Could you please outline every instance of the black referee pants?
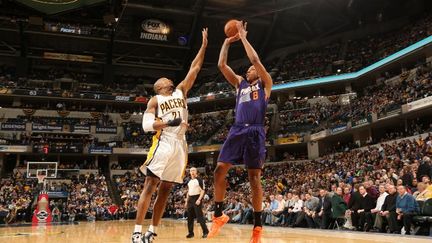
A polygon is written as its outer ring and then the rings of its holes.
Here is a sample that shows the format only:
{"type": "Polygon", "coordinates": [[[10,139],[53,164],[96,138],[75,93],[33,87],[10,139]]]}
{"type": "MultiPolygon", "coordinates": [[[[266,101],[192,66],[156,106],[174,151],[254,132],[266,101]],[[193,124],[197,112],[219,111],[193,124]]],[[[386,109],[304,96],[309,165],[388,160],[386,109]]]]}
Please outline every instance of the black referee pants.
{"type": "Polygon", "coordinates": [[[197,222],[200,223],[203,233],[203,234],[207,234],[209,232],[203,216],[202,207],[202,203],[201,201],[200,205],[196,205],[196,202],[199,197],[199,195],[195,195],[193,196],[189,196],[189,198],[187,204],[187,209],[188,219],[187,217],[188,224],[188,228],[189,234],[194,234],[194,219],[197,218],[197,222]]]}

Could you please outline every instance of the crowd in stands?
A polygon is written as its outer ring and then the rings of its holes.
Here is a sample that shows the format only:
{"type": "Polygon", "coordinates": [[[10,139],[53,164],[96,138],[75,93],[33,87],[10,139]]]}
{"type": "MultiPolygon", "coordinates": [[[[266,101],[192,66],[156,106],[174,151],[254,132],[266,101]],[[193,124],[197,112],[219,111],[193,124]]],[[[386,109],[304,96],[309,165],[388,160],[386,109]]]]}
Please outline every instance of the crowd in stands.
{"type": "Polygon", "coordinates": [[[134,168],[133,172],[127,172],[123,175],[118,176],[114,176],[113,180],[117,188],[120,193],[120,197],[122,201],[123,205],[121,205],[122,210],[125,212],[128,218],[133,218],[136,214],[137,209],[137,205],[144,183],[144,177],[142,173],[138,171],[139,165],[134,168]]]}
{"type": "Polygon", "coordinates": [[[51,126],[60,125],[93,125],[106,126],[110,126],[114,125],[112,119],[106,114],[102,114],[100,118],[90,119],[82,118],[60,117],[53,117],[31,116],[19,116],[15,119],[9,119],[8,122],[18,122],[23,123],[30,122],[37,125],[53,125],[51,126]]]}
{"type": "MultiPolygon", "coordinates": [[[[351,230],[384,232],[414,234],[418,229],[414,230],[413,216],[420,214],[420,206],[421,202],[432,198],[432,184],[430,180],[432,173],[432,165],[430,157],[432,153],[432,135],[428,135],[425,139],[421,138],[371,146],[361,149],[356,149],[323,157],[318,160],[271,165],[265,167],[262,182],[265,194],[263,222],[268,225],[297,227],[320,228],[326,229],[336,227],[335,221],[340,220],[339,225],[351,230]]],[[[252,219],[252,208],[249,200],[250,190],[246,170],[238,167],[230,171],[227,181],[227,196],[225,202],[226,206],[224,213],[230,216],[232,223],[250,223],[252,219]]],[[[212,193],[212,179],[204,175],[208,188],[207,195],[211,197],[212,193]]],[[[213,207],[207,203],[208,207],[204,207],[209,219],[211,219],[213,207]]],[[[183,207],[179,203],[177,211],[182,213],[183,207]]]]}
{"type": "Polygon", "coordinates": [[[93,170],[97,169],[96,164],[95,166],[95,161],[91,160],[87,160],[85,159],[80,163],[75,162],[77,161],[61,161],[58,165],[58,170],[67,169],[93,169],[93,170]]]}
{"type": "Polygon", "coordinates": [[[214,134],[226,123],[225,119],[228,115],[228,111],[222,111],[216,115],[206,114],[202,114],[192,115],[189,121],[189,126],[187,134],[187,141],[191,141],[192,145],[198,145],[206,143],[212,134],[214,134]]]}
{"type": "MultiPolygon", "coordinates": [[[[53,217],[53,222],[64,221],[69,221],[71,222],[79,220],[91,221],[100,220],[107,220],[125,218],[123,210],[113,203],[110,197],[106,180],[103,175],[90,174],[69,177],[70,183],[62,182],[61,183],[55,182],[47,183],[47,190],[64,192],[68,193],[68,199],[50,199],[50,207],[53,217]]],[[[36,204],[37,194],[41,188],[38,188],[37,180],[27,179],[19,172],[15,172],[15,174],[9,178],[3,178],[0,182],[0,224],[23,223],[30,221],[36,204]]]]}
{"type": "MultiPolygon", "coordinates": [[[[263,222],[268,225],[315,228],[329,228],[342,227],[353,230],[414,234],[419,230],[412,217],[420,214],[421,202],[432,198],[432,185],[430,179],[432,175],[432,133],[428,136],[383,143],[324,156],[317,160],[266,165],[262,179],[265,198],[263,202],[263,222]]],[[[68,203],[52,201],[52,207],[58,209],[61,219],[87,220],[132,219],[136,213],[137,201],[143,185],[144,177],[138,170],[138,161],[132,171],[113,178],[122,199],[122,205],[114,205],[109,195],[106,179],[103,175],[86,174],[72,179],[72,183],[66,187],[69,192],[68,203]]],[[[232,223],[249,224],[253,217],[250,201],[250,186],[246,170],[241,167],[234,167],[227,177],[227,192],[225,213],[230,216],[232,223]]],[[[16,222],[23,215],[28,214],[34,185],[18,175],[11,179],[2,179],[0,190],[0,218],[6,211],[9,222],[16,222]],[[19,208],[12,221],[9,215],[13,207],[19,208]]],[[[185,218],[184,200],[186,188],[185,184],[176,186],[171,195],[165,217],[185,218]]],[[[204,205],[206,216],[210,221],[214,210],[211,199],[213,194],[212,168],[207,166],[201,176],[205,180],[207,187],[204,205]]]]}
{"type": "Polygon", "coordinates": [[[69,192],[68,202],[66,210],[70,217],[73,217],[78,220],[86,219],[89,221],[113,219],[117,217],[118,210],[118,206],[113,205],[113,203],[109,195],[107,183],[104,175],[85,174],[87,175],[81,175],[77,178],[73,177],[69,192]]]}
{"type": "Polygon", "coordinates": [[[71,71],[59,68],[52,68],[48,70],[33,70],[28,74],[26,78],[16,78],[16,69],[13,67],[2,65],[0,68],[0,87],[12,89],[16,88],[32,90],[44,90],[50,93],[58,93],[62,94],[62,97],[70,97],[75,92],[97,94],[105,94],[127,96],[148,96],[148,90],[142,85],[145,80],[140,77],[135,77],[127,75],[115,76],[115,82],[101,84],[102,75],[98,75],[71,71]],[[63,83],[55,82],[56,81],[64,81],[63,83]]]}
{"type": "Polygon", "coordinates": [[[123,129],[124,133],[123,142],[124,147],[131,147],[136,146],[140,147],[151,148],[150,147],[152,143],[152,137],[155,133],[145,133],[143,129],[142,130],[142,125],[139,123],[128,122],[123,124],[123,129]]]}
{"type": "Polygon", "coordinates": [[[0,180],[0,224],[4,223],[8,224],[13,223],[18,223],[26,221],[30,217],[32,212],[31,209],[33,197],[33,193],[35,189],[35,185],[36,181],[32,180],[26,180],[21,174],[17,174],[10,178],[4,178],[0,180]]]}
{"type": "Polygon", "coordinates": [[[345,66],[346,71],[350,72],[359,70],[361,68],[371,64],[396,52],[406,47],[431,35],[432,31],[431,27],[432,20],[432,16],[426,16],[416,22],[408,25],[403,28],[393,32],[373,36],[369,36],[361,39],[348,41],[346,56],[347,63],[350,66],[345,66]]]}
{"type": "Polygon", "coordinates": [[[349,121],[355,121],[360,119],[367,118],[370,113],[376,113],[380,116],[385,116],[387,112],[395,110],[399,108],[404,104],[427,97],[432,95],[432,75],[430,64],[418,66],[415,75],[409,76],[410,71],[404,71],[400,76],[401,82],[396,84],[389,84],[381,83],[367,87],[359,92],[357,98],[351,98],[349,104],[342,104],[338,101],[325,103],[319,102],[313,103],[308,103],[303,100],[295,101],[290,100],[281,105],[279,114],[280,128],[279,137],[287,136],[293,133],[299,133],[309,131],[316,132],[323,129],[335,127],[342,124],[346,124],[349,121]]]}
{"type": "MultiPolygon", "coordinates": [[[[432,71],[430,63],[418,65],[414,70],[403,70],[401,74],[395,77],[387,76],[378,80],[377,84],[365,87],[349,97],[349,103],[343,103],[338,96],[329,96],[321,98],[328,101],[324,102],[304,99],[291,99],[278,103],[277,123],[270,127],[272,114],[268,114],[266,120],[267,139],[289,137],[295,135],[300,139],[309,132],[314,133],[324,129],[329,129],[365,118],[370,118],[372,113],[377,113],[378,117],[384,116],[389,112],[400,109],[401,105],[432,95],[432,71]]],[[[208,144],[219,144],[223,143],[233,122],[231,111],[222,111],[217,114],[199,114],[191,115],[189,122],[188,141],[194,146],[208,144]]],[[[27,116],[20,116],[15,119],[8,119],[8,122],[15,123],[31,122],[43,125],[91,125],[112,126],[113,122],[109,115],[105,114],[98,119],[88,119],[53,117],[27,116]]],[[[153,134],[144,133],[140,123],[128,122],[123,124],[123,135],[122,141],[118,141],[122,147],[139,147],[150,148],[153,134]]],[[[30,144],[34,142],[42,144],[53,139],[68,138],[68,135],[49,135],[54,137],[44,135],[30,136],[24,133],[14,133],[15,137],[11,139],[19,144],[30,144]]],[[[431,124],[426,121],[421,123],[411,123],[412,128],[401,133],[405,129],[398,129],[394,132],[388,131],[384,139],[389,139],[407,136],[429,131],[431,124]]],[[[339,152],[355,148],[357,145],[353,143],[347,144],[341,142],[326,153],[339,152]]],[[[97,139],[91,136],[87,139],[83,138],[83,145],[98,144],[97,139]]],[[[369,141],[373,143],[384,141],[381,139],[376,141],[369,141]]],[[[9,139],[3,142],[10,144],[9,139]]]]}
{"type": "MultiPolygon", "coordinates": [[[[293,82],[298,80],[316,78],[344,73],[355,72],[396,52],[406,47],[431,35],[432,31],[431,27],[432,17],[429,15],[421,18],[414,22],[407,24],[404,28],[359,39],[349,40],[344,44],[340,40],[336,40],[330,44],[312,49],[302,50],[298,52],[290,54],[280,60],[271,60],[266,65],[267,69],[272,76],[275,83],[280,83],[293,82]]],[[[211,80],[211,82],[202,82],[203,85],[195,89],[194,95],[197,96],[207,95],[209,93],[229,92],[235,90],[219,75],[212,75],[201,78],[204,80],[211,80]]],[[[245,66],[236,71],[240,74],[244,74],[245,66]]]]}
{"type": "Polygon", "coordinates": [[[341,43],[337,42],[323,47],[320,47],[313,50],[308,50],[292,54],[285,57],[281,65],[271,68],[272,73],[276,83],[293,80],[297,80],[309,78],[328,76],[333,74],[332,66],[333,62],[340,60],[341,43]]]}

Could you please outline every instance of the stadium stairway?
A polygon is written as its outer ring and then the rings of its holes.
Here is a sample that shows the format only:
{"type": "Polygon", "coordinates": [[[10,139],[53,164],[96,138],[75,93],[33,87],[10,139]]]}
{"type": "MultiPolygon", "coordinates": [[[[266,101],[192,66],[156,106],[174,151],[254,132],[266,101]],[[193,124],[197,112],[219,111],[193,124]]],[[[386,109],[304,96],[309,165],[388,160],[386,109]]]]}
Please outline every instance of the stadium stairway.
{"type": "Polygon", "coordinates": [[[120,194],[116,186],[113,181],[111,176],[111,172],[108,166],[102,166],[101,170],[105,178],[107,184],[108,190],[110,197],[115,204],[119,206],[121,206],[123,203],[121,199],[120,194]]]}
{"type": "Polygon", "coordinates": [[[108,188],[109,192],[109,194],[111,198],[116,205],[120,206],[123,204],[121,198],[120,199],[120,194],[117,188],[114,184],[111,177],[109,176],[105,176],[106,178],[108,188]]]}
{"type": "Polygon", "coordinates": [[[279,131],[280,127],[280,122],[278,114],[278,106],[274,104],[269,104],[267,110],[268,111],[272,110],[270,111],[272,112],[267,112],[267,114],[271,113],[270,120],[269,129],[267,132],[267,138],[273,139],[274,138],[277,131],[279,131]]]}

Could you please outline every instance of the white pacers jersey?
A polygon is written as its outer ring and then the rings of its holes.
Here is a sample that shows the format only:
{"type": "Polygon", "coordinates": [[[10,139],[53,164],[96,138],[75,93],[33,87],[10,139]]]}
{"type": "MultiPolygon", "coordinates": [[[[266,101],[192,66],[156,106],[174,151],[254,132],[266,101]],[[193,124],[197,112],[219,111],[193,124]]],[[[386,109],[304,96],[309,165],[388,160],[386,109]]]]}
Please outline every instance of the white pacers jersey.
{"type": "MultiPolygon", "coordinates": [[[[158,118],[165,122],[178,118],[180,118],[187,123],[188,119],[188,116],[187,101],[186,101],[182,91],[178,89],[176,89],[171,96],[167,96],[157,95],[158,108],[156,116],[158,118]]],[[[178,126],[174,127],[167,127],[163,129],[163,132],[167,132],[172,134],[181,135],[185,135],[187,129],[186,126],[178,126]]]]}
{"type": "MultiPolygon", "coordinates": [[[[182,183],[187,164],[188,152],[188,147],[185,138],[187,127],[183,125],[173,127],[167,127],[158,132],[153,136],[151,149],[150,147],[146,160],[140,168],[145,175],[155,176],[159,178],[160,180],[169,182],[182,183]]],[[[187,122],[188,116],[187,104],[182,91],[177,89],[171,96],[167,96],[157,95],[158,107],[156,117],[165,122],[178,118],[181,118],[182,120],[187,122]]]]}

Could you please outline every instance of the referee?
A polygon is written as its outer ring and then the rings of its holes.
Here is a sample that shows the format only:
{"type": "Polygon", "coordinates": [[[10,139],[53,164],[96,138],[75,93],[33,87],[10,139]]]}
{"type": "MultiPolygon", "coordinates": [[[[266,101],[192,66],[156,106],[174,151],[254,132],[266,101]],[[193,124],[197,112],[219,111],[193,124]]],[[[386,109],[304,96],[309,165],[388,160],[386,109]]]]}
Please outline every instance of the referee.
{"type": "Polygon", "coordinates": [[[194,218],[196,217],[202,228],[203,234],[202,238],[206,238],[209,232],[203,216],[202,207],[202,200],[205,193],[205,189],[204,182],[201,178],[197,178],[197,170],[194,166],[190,170],[190,174],[191,178],[187,185],[188,185],[188,192],[186,201],[186,205],[188,216],[188,228],[189,234],[185,237],[190,238],[194,238],[194,218]]]}

